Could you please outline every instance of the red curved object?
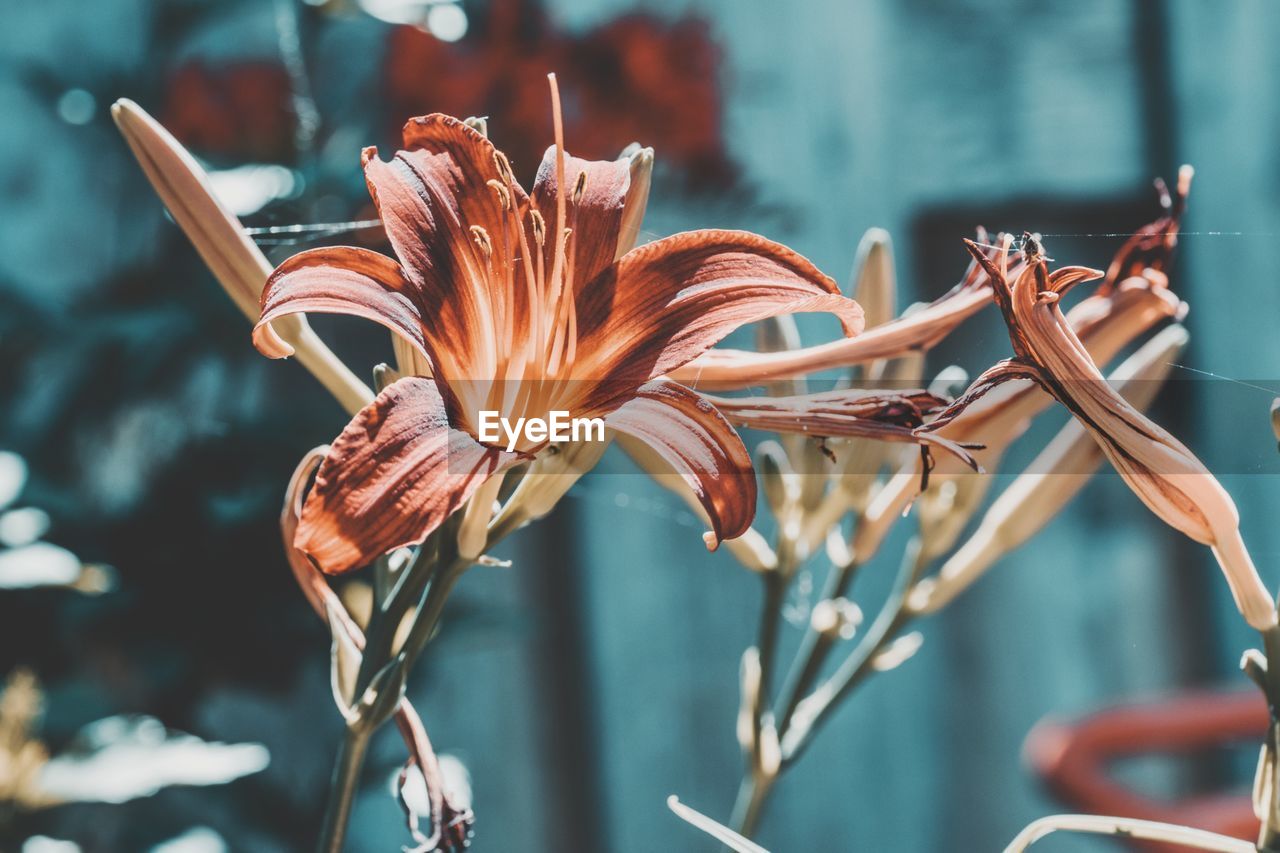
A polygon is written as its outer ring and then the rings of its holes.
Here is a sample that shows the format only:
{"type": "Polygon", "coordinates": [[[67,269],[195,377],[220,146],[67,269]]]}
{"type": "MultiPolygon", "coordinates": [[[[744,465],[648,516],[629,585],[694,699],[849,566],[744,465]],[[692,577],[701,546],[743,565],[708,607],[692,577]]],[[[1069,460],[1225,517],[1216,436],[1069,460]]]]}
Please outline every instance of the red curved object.
{"type": "MultiPolygon", "coordinates": [[[[1056,797],[1071,808],[1083,812],[1176,823],[1252,841],[1257,835],[1259,825],[1247,794],[1211,794],[1164,801],[1133,791],[1109,775],[1110,765],[1119,759],[1148,754],[1182,754],[1241,741],[1261,743],[1269,721],[1266,704],[1258,692],[1203,691],[1184,692],[1158,701],[1113,707],[1070,723],[1046,718],[1029,733],[1024,749],[1027,760],[1056,797]]],[[[1134,843],[1135,849],[1179,853],[1185,848],[1160,844],[1134,843]]]]}

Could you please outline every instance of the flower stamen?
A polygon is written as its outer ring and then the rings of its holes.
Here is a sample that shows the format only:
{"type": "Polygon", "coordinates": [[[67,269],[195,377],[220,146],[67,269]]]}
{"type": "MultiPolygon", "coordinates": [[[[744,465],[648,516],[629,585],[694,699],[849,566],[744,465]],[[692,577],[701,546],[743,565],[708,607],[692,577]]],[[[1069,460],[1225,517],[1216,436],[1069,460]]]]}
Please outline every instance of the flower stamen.
{"type": "Polygon", "coordinates": [[[472,235],[473,240],[480,249],[487,260],[491,260],[492,254],[492,242],[486,229],[482,226],[476,225],[472,225],[469,230],[472,235]]]}

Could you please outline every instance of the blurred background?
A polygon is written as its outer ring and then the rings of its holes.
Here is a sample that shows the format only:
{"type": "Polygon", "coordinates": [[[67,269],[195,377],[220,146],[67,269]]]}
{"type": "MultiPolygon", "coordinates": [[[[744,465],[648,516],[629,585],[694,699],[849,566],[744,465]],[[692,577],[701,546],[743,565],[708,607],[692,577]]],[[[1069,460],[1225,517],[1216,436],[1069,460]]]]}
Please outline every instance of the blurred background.
{"type": "MultiPolygon", "coordinates": [[[[328,636],[291,581],[275,525],[286,479],[303,452],[337,434],[344,414],[301,368],[257,356],[246,324],[165,214],[109,119],[111,101],[129,96],[155,115],[209,167],[224,201],[255,228],[370,218],[358,157],[364,144],[393,150],[404,119],[431,111],[488,116],[490,133],[527,182],[551,134],[545,72],[556,70],[566,96],[567,146],[581,156],[610,157],[634,139],[657,150],[646,236],[705,226],[750,228],[791,245],[843,282],[865,228],[889,228],[906,300],[932,300],[959,279],[972,227],[1040,230],[1057,261],[1105,265],[1123,235],[1157,215],[1151,179],[1190,161],[1198,171],[1172,284],[1191,305],[1186,365],[1236,382],[1178,369],[1156,415],[1221,473],[1241,508],[1244,532],[1268,584],[1280,583],[1280,464],[1266,413],[1277,388],[1280,236],[1280,15],[1271,4],[1085,0],[1071,3],[710,0],[238,0],[48,0],[7,4],[0,47],[0,511],[0,629],[0,850],[31,851],[278,851],[307,849],[315,835],[339,728],[328,687],[328,636]],[[59,806],[22,793],[48,751],[60,773],[59,806]]],[[[665,810],[668,793],[725,819],[742,769],[735,733],[738,656],[755,635],[760,583],[724,554],[705,554],[694,517],[612,454],[549,519],[507,543],[513,569],[474,569],[451,600],[444,630],[410,685],[436,746],[470,771],[479,851],[696,851],[714,846],[665,810]]],[[[1201,685],[1246,690],[1235,663],[1250,640],[1207,553],[1156,522],[1114,476],[1100,476],[1046,532],[932,621],[918,657],[854,695],[774,795],[759,840],[771,850],[997,851],[1030,819],[1059,809],[1019,758],[1034,723],[1201,685]]],[[[1248,790],[1256,744],[1187,763],[1143,758],[1121,772],[1153,795],[1248,790]]],[[[377,742],[356,810],[349,850],[385,852],[408,840],[388,786],[403,752],[393,734],[377,742]]],[[[955,361],[975,375],[1009,347],[998,316],[983,312],[931,358],[932,371],[955,361]]],[[[315,326],[353,366],[390,359],[386,335],[366,324],[316,317],[315,326]]],[[[262,246],[277,261],[315,241],[264,232],[262,246]]],[[[1110,842],[1069,840],[1045,849],[1107,850],[1110,842]]],[[[1035,430],[1013,456],[1012,471],[1038,449],[1035,430]]],[[[801,325],[812,341],[835,333],[819,320],[801,325]]],[[[342,236],[377,247],[377,231],[342,236]]]]}

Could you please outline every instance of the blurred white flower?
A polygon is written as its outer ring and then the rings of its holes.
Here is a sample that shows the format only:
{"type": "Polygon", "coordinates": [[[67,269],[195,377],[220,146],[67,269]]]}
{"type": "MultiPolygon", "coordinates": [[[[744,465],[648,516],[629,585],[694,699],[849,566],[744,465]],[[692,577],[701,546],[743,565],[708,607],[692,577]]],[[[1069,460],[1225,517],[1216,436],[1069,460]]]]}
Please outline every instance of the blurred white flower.
{"type": "Polygon", "coordinates": [[[236,216],[246,216],[257,212],[271,202],[281,199],[297,197],[302,188],[302,177],[292,170],[280,165],[252,163],[225,169],[210,169],[207,174],[215,196],[236,216]]]}
{"type": "Polygon", "coordinates": [[[254,743],[234,744],[208,743],[195,736],[167,730],[160,721],[150,717],[115,716],[98,721],[82,729],[71,749],[52,759],[41,770],[36,783],[45,794],[60,801],[119,803],[154,794],[166,786],[223,784],[265,769],[269,762],[269,753],[263,745],[254,743]]]}
{"type": "Polygon", "coordinates": [[[6,451],[0,451],[0,509],[4,509],[18,497],[26,483],[27,475],[27,467],[22,457],[14,453],[6,451]]]}
{"type": "Polygon", "coordinates": [[[42,510],[31,507],[24,507],[0,513],[0,545],[11,547],[21,547],[35,542],[49,530],[50,519],[47,513],[42,510]]]}
{"type": "Polygon", "coordinates": [[[23,853],[82,853],[79,845],[71,841],[55,839],[47,836],[39,835],[30,838],[25,841],[21,849],[23,853]]]}
{"type": "Polygon", "coordinates": [[[75,555],[64,548],[38,540],[47,533],[51,523],[49,515],[41,509],[30,507],[7,509],[20,495],[28,480],[28,468],[22,457],[9,451],[0,451],[0,590],[50,586],[63,586],[88,594],[97,594],[108,591],[114,584],[114,573],[106,566],[86,565],[75,555]]]}
{"type": "Polygon", "coordinates": [[[73,585],[80,577],[83,567],[80,559],[66,549],[44,542],[37,542],[22,547],[0,551],[0,589],[17,589],[44,586],[60,586],[73,585]]]}
{"type": "Polygon", "coordinates": [[[230,848],[224,839],[214,830],[207,827],[195,827],[177,837],[161,843],[151,848],[151,853],[227,853],[230,848]]]}

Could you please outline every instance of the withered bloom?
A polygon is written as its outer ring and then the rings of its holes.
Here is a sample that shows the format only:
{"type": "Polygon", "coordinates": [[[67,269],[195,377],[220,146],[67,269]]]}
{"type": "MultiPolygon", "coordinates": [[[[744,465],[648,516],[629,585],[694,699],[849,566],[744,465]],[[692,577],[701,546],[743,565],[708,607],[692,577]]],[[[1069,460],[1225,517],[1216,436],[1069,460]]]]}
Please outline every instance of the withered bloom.
{"type": "Polygon", "coordinates": [[[848,335],[861,331],[862,311],[806,259],[782,246],[750,233],[723,231],[684,232],[617,255],[632,186],[630,161],[589,162],[564,154],[557,95],[553,89],[557,133],[528,195],[517,182],[506,158],[481,134],[457,119],[439,113],[409,121],[404,130],[404,148],[386,163],[370,148],[362,153],[366,179],[397,259],[359,248],[322,248],[303,252],[280,264],[267,283],[254,342],[266,356],[287,357],[291,348],[271,332],[270,321],[295,312],[345,313],[373,320],[399,334],[429,364],[431,376],[408,376],[389,386],[353,420],[331,447],[304,508],[295,543],[328,572],[342,572],[424,537],[490,478],[547,446],[524,440],[512,451],[479,442],[479,411],[497,411],[505,418],[547,418],[553,410],[603,419],[610,428],[648,443],[691,483],[714,527],[707,544],[742,534],[754,514],[755,484],[749,456],[730,424],[700,395],[664,377],[744,324],[788,312],[829,311],[838,314],[848,335]]]}
{"type": "Polygon", "coordinates": [[[995,281],[994,295],[1009,329],[1015,357],[993,367],[976,382],[967,396],[977,395],[1010,378],[1030,378],[1066,407],[1092,435],[1109,461],[1133,491],[1157,516],[1193,539],[1212,548],[1222,568],[1239,609],[1251,626],[1263,631],[1277,624],[1276,606],[1259,576],[1239,534],[1237,509],[1227,492],[1190,450],[1126,401],[1106,382],[1059,306],[1060,298],[1076,284],[1103,276],[1101,272],[1081,267],[1064,267],[1050,273],[1040,245],[1027,234],[1027,267],[1010,283],[1005,255],[990,259],[980,247],[968,242],[969,250],[995,281]]]}
{"type": "Polygon", "coordinates": [[[827,438],[863,438],[920,445],[923,460],[922,477],[932,468],[931,446],[943,450],[971,469],[979,471],[981,466],[969,451],[981,445],[955,441],[924,428],[926,416],[946,410],[948,400],[924,390],[888,391],[836,390],[804,395],[769,397],[707,397],[731,423],[738,426],[784,434],[802,434],[819,440],[827,438]]]}
{"type": "MultiPolygon", "coordinates": [[[[1066,318],[1095,364],[1107,364],[1125,348],[1158,324],[1185,316],[1186,306],[1170,288],[1164,270],[1168,268],[1190,185],[1191,169],[1184,166],[1179,175],[1176,197],[1171,198],[1158,181],[1164,213],[1129,239],[1116,255],[1101,286],[1066,313],[1066,318]]],[[[983,447],[973,453],[986,470],[995,470],[1008,447],[1053,400],[1032,381],[1006,383],[977,399],[971,393],[966,407],[925,428],[958,442],[981,441],[983,447]]],[[[867,510],[855,533],[854,550],[860,560],[867,560],[876,552],[894,521],[908,509],[918,493],[917,479],[909,469],[896,475],[867,510]]],[[[931,479],[965,473],[953,457],[942,457],[931,479]]],[[[1021,253],[1011,254],[1006,276],[1015,277],[1021,273],[1021,253]]],[[[981,477],[968,488],[984,491],[990,480],[981,477]]],[[[980,244],[987,258],[995,258],[992,245],[980,244]]]]}

